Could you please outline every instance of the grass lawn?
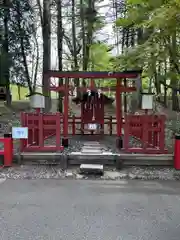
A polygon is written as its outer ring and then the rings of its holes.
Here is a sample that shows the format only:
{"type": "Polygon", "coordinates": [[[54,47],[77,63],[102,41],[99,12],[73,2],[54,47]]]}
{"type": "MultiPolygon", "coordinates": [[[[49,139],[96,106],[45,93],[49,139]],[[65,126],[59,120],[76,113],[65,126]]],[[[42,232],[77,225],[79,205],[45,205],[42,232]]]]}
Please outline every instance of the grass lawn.
{"type": "MultiPolygon", "coordinates": [[[[12,96],[12,101],[18,101],[19,99],[18,90],[17,86],[12,84],[10,87],[12,96]]],[[[21,87],[20,90],[21,100],[29,100],[26,98],[26,94],[27,96],[29,92],[27,87],[21,87]]],[[[56,93],[54,92],[51,93],[52,98],[56,98],[56,93]]],[[[37,92],[42,92],[42,89],[41,88],[37,88],[37,92]]]]}

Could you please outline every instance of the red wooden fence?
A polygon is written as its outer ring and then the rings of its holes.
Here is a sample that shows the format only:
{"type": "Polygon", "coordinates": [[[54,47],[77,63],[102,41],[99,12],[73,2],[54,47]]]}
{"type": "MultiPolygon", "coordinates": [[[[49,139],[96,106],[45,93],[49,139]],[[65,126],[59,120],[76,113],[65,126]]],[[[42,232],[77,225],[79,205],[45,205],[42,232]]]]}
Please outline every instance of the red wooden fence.
{"type": "MultiPolygon", "coordinates": [[[[70,116],[68,120],[69,130],[69,135],[80,135],[84,133],[85,134],[90,134],[90,132],[86,131],[85,126],[86,125],[82,122],[81,117],[73,116],[71,118],[70,116]]],[[[101,123],[101,121],[98,122],[104,126],[102,127],[107,126],[107,131],[103,132],[103,135],[115,135],[117,134],[113,133],[113,125],[116,125],[116,117],[108,116],[110,117],[104,117],[104,118],[101,123]]],[[[96,121],[94,121],[89,121],[89,123],[92,123],[96,121]]],[[[98,132],[97,134],[99,134],[98,132]]]]}
{"type": "Polygon", "coordinates": [[[164,115],[126,115],[125,117],[124,130],[124,148],[125,152],[142,153],[167,153],[167,151],[165,148],[165,121],[166,119],[164,115]],[[129,143],[134,141],[130,141],[130,139],[132,137],[138,140],[141,144],[141,146],[135,147],[133,143],[131,147],[129,143]]]}
{"type": "MultiPolygon", "coordinates": [[[[64,119],[63,114],[62,114],[58,112],[54,114],[55,113],[44,113],[46,114],[34,112],[35,113],[28,113],[22,112],[21,115],[21,123],[22,127],[28,127],[28,139],[22,139],[21,142],[21,150],[22,152],[29,151],[44,151],[63,150],[63,147],[61,145],[61,138],[63,135],[63,129],[64,131],[63,125],[64,119]],[[56,145],[54,146],[45,145],[44,142],[47,139],[54,136],[56,139],[56,145]]],[[[82,134],[82,133],[78,127],[82,126],[81,117],[80,117],[73,116],[68,118],[68,134],[71,135],[75,135],[82,134]]],[[[108,125],[108,135],[112,135],[113,133],[113,124],[117,123],[112,121],[116,119],[110,116],[105,118],[104,123],[108,125]]]]}
{"type": "MultiPolygon", "coordinates": [[[[143,153],[167,153],[167,150],[165,148],[165,116],[151,115],[126,115],[122,126],[124,130],[124,136],[123,140],[124,144],[124,152],[143,153]],[[137,145],[132,143],[130,147],[130,143],[135,142],[132,138],[137,139],[138,142],[140,142],[140,146],[134,146],[137,145]]],[[[63,114],[58,112],[56,113],[50,113],[46,114],[40,113],[21,113],[21,122],[23,127],[28,127],[28,140],[21,140],[21,151],[61,151],[64,149],[61,145],[61,137],[63,137],[63,129],[64,118],[63,114]],[[53,136],[55,137],[55,146],[50,146],[45,144],[45,140],[53,136]]],[[[81,117],[72,116],[68,118],[68,135],[76,135],[81,134],[84,127],[81,121],[81,117]]],[[[107,125],[106,132],[102,133],[104,135],[118,135],[113,133],[113,125],[117,124],[115,117],[110,116],[104,118],[103,123],[107,125]]]]}
{"type": "Polygon", "coordinates": [[[61,124],[63,117],[63,115],[58,112],[56,114],[50,113],[51,114],[35,113],[21,113],[21,121],[22,127],[28,127],[28,137],[27,141],[26,139],[21,140],[21,152],[30,151],[60,151],[64,149],[61,145],[61,124]],[[53,137],[51,136],[55,136],[56,140],[56,144],[54,146],[46,145],[45,146],[44,141],[48,138],[53,137]]]}

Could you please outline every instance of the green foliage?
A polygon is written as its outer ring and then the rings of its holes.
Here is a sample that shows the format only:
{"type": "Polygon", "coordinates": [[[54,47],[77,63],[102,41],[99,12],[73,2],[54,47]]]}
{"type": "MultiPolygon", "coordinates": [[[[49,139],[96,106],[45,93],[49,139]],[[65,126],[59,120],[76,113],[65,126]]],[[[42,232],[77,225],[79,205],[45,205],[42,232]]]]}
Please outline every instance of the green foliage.
{"type": "MultiPolygon", "coordinates": [[[[180,69],[178,70],[174,63],[178,63],[180,59],[180,49],[178,44],[180,33],[179,20],[180,4],[180,0],[166,0],[168,1],[160,0],[125,0],[125,7],[126,11],[123,17],[121,17],[114,23],[119,27],[125,29],[133,29],[135,32],[135,36],[137,40],[135,45],[128,48],[124,49],[124,53],[117,58],[116,63],[117,67],[119,65],[123,69],[129,69],[138,67],[142,68],[147,75],[149,79],[153,78],[156,82],[159,78],[159,76],[163,74],[163,81],[169,80],[169,79],[177,85],[179,81],[179,77],[180,69]],[[138,36],[138,32],[140,29],[142,32],[142,36],[138,36]],[[166,64],[166,70],[165,67],[165,62],[166,64]]],[[[145,82],[144,86],[148,84],[145,82]]]]}
{"type": "Polygon", "coordinates": [[[92,70],[97,71],[108,71],[112,70],[112,64],[110,62],[111,55],[108,51],[108,46],[106,44],[100,43],[93,43],[90,49],[90,61],[92,68],[92,70]]]}
{"type": "MultiPolygon", "coordinates": [[[[113,69],[113,65],[111,61],[110,61],[112,57],[110,52],[109,51],[108,52],[109,48],[107,44],[99,43],[93,43],[90,49],[90,53],[89,68],[93,71],[112,71],[113,69]]],[[[102,79],[99,81],[98,80],[95,82],[99,82],[98,84],[98,85],[105,86],[111,86],[113,81],[113,84],[115,81],[110,79],[106,80],[102,80],[102,79]]]]}
{"type": "Polygon", "coordinates": [[[115,22],[116,26],[122,26],[123,27],[124,26],[128,26],[130,24],[129,19],[125,18],[118,18],[115,22]]]}
{"type": "MultiPolygon", "coordinates": [[[[1,11],[0,18],[0,26],[3,26],[4,19],[8,13],[8,36],[6,40],[3,35],[0,41],[0,67],[1,81],[6,82],[6,79],[4,79],[4,74],[3,70],[6,69],[10,72],[10,81],[13,82],[23,83],[27,81],[26,77],[23,58],[22,54],[21,43],[23,46],[26,56],[30,55],[32,49],[32,45],[31,43],[32,39],[31,37],[33,33],[34,29],[34,13],[29,0],[14,0],[9,10],[5,9],[1,11]],[[8,44],[8,54],[4,48],[4,44],[8,44]]],[[[5,34],[5,30],[3,27],[1,30],[3,34],[5,34]]]]}

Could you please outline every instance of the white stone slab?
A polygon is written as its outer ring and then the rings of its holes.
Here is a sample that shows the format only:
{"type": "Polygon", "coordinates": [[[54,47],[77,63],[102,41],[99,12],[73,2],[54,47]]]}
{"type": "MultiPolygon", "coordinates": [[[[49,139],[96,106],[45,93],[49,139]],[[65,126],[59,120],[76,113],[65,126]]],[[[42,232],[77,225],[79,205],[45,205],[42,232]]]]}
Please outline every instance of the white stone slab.
{"type": "Polygon", "coordinates": [[[82,153],[80,152],[71,152],[70,155],[82,155],[82,153]]]}
{"type": "Polygon", "coordinates": [[[90,169],[103,171],[104,168],[103,165],[97,164],[81,164],[80,167],[81,171],[82,170],[90,169]]]}
{"type": "Polygon", "coordinates": [[[99,145],[95,146],[97,145],[93,146],[89,146],[91,145],[82,147],[82,149],[103,149],[103,147],[99,145]]]}
{"type": "Polygon", "coordinates": [[[113,152],[105,152],[105,151],[101,153],[104,155],[117,155],[112,153],[113,152]]]}
{"type": "Polygon", "coordinates": [[[100,148],[83,148],[82,147],[81,152],[102,152],[102,149],[100,148]]]}
{"type": "Polygon", "coordinates": [[[99,153],[99,154],[103,152],[99,149],[93,149],[95,148],[91,149],[85,149],[87,148],[81,150],[82,154],[83,153],[91,154],[89,153],[95,153],[93,154],[98,153],[99,153]]]}
{"type": "Polygon", "coordinates": [[[95,141],[88,141],[90,142],[86,142],[85,141],[84,146],[89,146],[100,145],[100,143],[95,141]]]}

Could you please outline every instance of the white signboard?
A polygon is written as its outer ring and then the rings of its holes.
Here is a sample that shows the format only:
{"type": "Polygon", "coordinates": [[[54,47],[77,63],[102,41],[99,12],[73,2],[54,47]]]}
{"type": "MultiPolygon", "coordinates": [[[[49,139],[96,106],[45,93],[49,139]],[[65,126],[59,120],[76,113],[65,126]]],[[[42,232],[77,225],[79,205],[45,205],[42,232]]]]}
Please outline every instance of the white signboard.
{"type": "Polygon", "coordinates": [[[96,130],[97,128],[97,124],[88,124],[88,129],[91,130],[96,130]]]}
{"type": "Polygon", "coordinates": [[[15,139],[28,139],[28,128],[26,127],[12,127],[12,138],[15,139]]]}

